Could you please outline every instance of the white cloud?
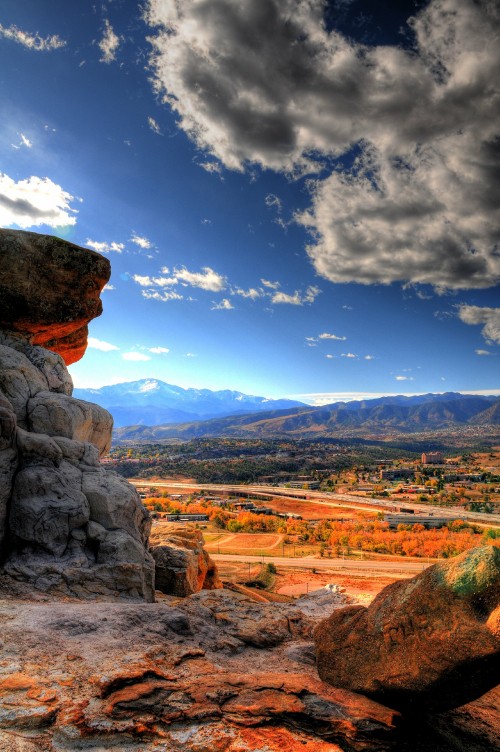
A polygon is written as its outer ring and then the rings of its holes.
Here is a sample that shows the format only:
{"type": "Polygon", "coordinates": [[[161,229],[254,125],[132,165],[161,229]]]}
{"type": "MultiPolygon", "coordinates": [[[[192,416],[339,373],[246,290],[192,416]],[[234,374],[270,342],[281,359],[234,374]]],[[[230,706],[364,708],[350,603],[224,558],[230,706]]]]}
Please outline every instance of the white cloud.
{"type": "Polygon", "coordinates": [[[458,314],[461,321],[467,324],[474,325],[483,325],[482,334],[485,339],[488,343],[495,343],[500,344],[500,308],[483,307],[468,305],[460,305],[458,314]]]}
{"type": "Polygon", "coordinates": [[[105,285],[102,291],[113,291],[116,289],[114,285],[108,283],[108,284],[105,285]]]}
{"type": "Polygon", "coordinates": [[[408,380],[412,381],[414,380],[413,377],[411,377],[403,375],[398,375],[394,378],[398,381],[404,381],[408,380]]]}
{"type": "Polygon", "coordinates": [[[23,147],[28,148],[32,148],[33,144],[22,132],[18,135],[20,136],[20,140],[18,144],[11,144],[12,148],[18,150],[23,147]]]}
{"type": "Polygon", "coordinates": [[[487,356],[491,355],[491,352],[487,350],[481,349],[476,349],[475,352],[478,356],[487,356]]]}
{"type": "Polygon", "coordinates": [[[147,361],[151,360],[150,356],[140,352],[132,351],[133,352],[122,353],[122,357],[124,360],[137,362],[142,361],[147,361]]]}
{"type": "Polygon", "coordinates": [[[111,242],[112,243],[96,241],[86,238],[85,245],[100,253],[116,252],[120,253],[124,250],[125,246],[123,243],[111,242]]]}
{"type": "Polygon", "coordinates": [[[232,295],[238,295],[244,298],[249,298],[253,300],[257,299],[263,295],[263,291],[261,289],[260,291],[254,288],[250,288],[247,290],[238,287],[231,290],[232,295]]]}
{"type": "Polygon", "coordinates": [[[213,306],[212,306],[211,310],[230,310],[234,309],[234,307],[229,300],[230,299],[224,298],[218,303],[213,302],[213,306]]]}
{"type": "Polygon", "coordinates": [[[66,41],[62,40],[59,36],[55,35],[48,36],[44,38],[37,31],[33,34],[22,30],[13,25],[7,28],[0,24],[0,36],[13,41],[22,45],[28,49],[38,51],[49,51],[58,49],[66,46],[66,41]]]}
{"type": "Polygon", "coordinates": [[[189,352],[185,354],[185,357],[197,357],[197,355],[193,353],[189,352]]]}
{"type": "Polygon", "coordinates": [[[120,37],[116,35],[108,19],[105,19],[105,24],[103,37],[98,44],[103,56],[100,58],[100,62],[108,63],[108,64],[116,60],[116,55],[121,42],[120,37]]]}
{"type": "Polygon", "coordinates": [[[326,353],[325,358],[330,359],[334,359],[335,356],[331,354],[327,354],[326,353]]]}
{"type": "Polygon", "coordinates": [[[159,347],[148,348],[149,352],[156,354],[166,354],[170,352],[169,348],[167,348],[159,346],[159,347]]]}
{"type": "Polygon", "coordinates": [[[203,267],[202,272],[192,272],[184,267],[179,269],[174,269],[174,275],[180,282],[205,290],[216,292],[223,291],[226,287],[227,281],[225,277],[219,274],[209,267],[203,267]]]}
{"type": "Polygon", "coordinates": [[[261,283],[266,287],[273,290],[278,290],[281,286],[279,282],[277,281],[273,282],[265,279],[261,279],[261,283]]]}
{"type": "Polygon", "coordinates": [[[292,295],[279,291],[274,293],[271,298],[272,303],[279,304],[288,304],[301,306],[305,303],[313,303],[318,294],[321,292],[320,289],[314,286],[309,286],[306,290],[304,294],[297,290],[292,295]]]}
{"type": "Polygon", "coordinates": [[[153,246],[151,242],[147,237],[140,236],[134,233],[131,237],[130,241],[138,246],[142,249],[149,249],[153,246]]]}
{"type": "Polygon", "coordinates": [[[70,206],[70,202],[74,200],[73,196],[48,178],[42,178],[34,176],[17,182],[4,173],[0,173],[0,226],[6,226],[17,225],[23,229],[43,225],[54,227],[75,224],[77,211],[70,206]]]}
{"type": "Polygon", "coordinates": [[[156,300],[162,302],[166,302],[174,300],[182,300],[185,298],[174,291],[168,292],[161,292],[149,290],[142,290],[141,293],[144,298],[149,299],[156,300]]]}
{"type": "Polygon", "coordinates": [[[343,357],[351,359],[356,359],[358,356],[356,354],[349,352],[347,353],[343,353],[342,352],[341,357],[343,357]]]}
{"type": "Polygon", "coordinates": [[[104,352],[115,351],[120,349],[120,348],[110,343],[98,339],[93,337],[88,337],[88,347],[90,348],[99,350],[104,352]]]}
{"type": "Polygon", "coordinates": [[[158,135],[162,135],[161,129],[159,125],[155,119],[151,116],[148,116],[148,125],[151,130],[156,134],[158,135]]]}
{"type": "Polygon", "coordinates": [[[241,170],[254,165],[299,175],[328,166],[329,174],[313,183],[311,207],[295,216],[311,233],[312,241],[307,250],[318,273],[333,282],[385,283],[408,281],[452,289],[489,287],[500,280],[500,258],[497,253],[500,197],[498,178],[500,147],[497,128],[500,98],[495,82],[500,79],[499,13],[497,3],[471,0],[431,0],[407,23],[414,37],[412,46],[363,46],[324,25],[324,0],[263,0],[258,3],[148,0],[145,19],[157,29],[150,61],[154,73],[156,90],[178,115],[180,127],[208,154],[229,169],[241,170]],[[338,158],[355,148],[357,155],[350,169],[338,158]]]}
{"type": "Polygon", "coordinates": [[[326,332],[319,335],[318,336],[319,339],[326,340],[332,340],[345,341],[347,338],[344,336],[340,336],[330,333],[326,333],[326,332]]]}
{"type": "Polygon", "coordinates": [[[364,356],[364,359],[367,360],[373,360],[375,356],[368,354],[364,356]]]}

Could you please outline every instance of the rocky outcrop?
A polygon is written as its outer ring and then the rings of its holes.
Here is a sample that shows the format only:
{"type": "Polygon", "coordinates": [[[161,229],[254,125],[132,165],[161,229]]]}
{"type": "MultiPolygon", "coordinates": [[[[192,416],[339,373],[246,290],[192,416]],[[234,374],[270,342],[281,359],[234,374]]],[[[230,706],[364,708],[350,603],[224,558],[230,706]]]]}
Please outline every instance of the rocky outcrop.
{"type": "Polygon", "coordinates": [[[55,237],[17,230],[0,229],[0,329],[20,333],[32,344],[40,345],[61,355],[67,365],[79,360],[84,353],[87,345],[87,323],[103,312],[99,295],[110,275],[110,265],[108,260],[96,252],[85,249],[55,237]]]}
{"type": "Polygon", "coordinates": [[[260,606],[244,597],[221,589],[181,599],[167,597],[155,604],[81,603],[0,603],[0,628],[3,640],[9,645],[8,666],[0,661],[0,745],[36,739],[39,749],[70,751],[88,749],[154,752],[242,752],[300,750],[307,752],[349,752],[388,749],[399,720],[398,714],[364,697],[328,686],[318,679],[314,667],[293,659],[287,650],[299,634],[310,634],[312,625],[297,606],[260,606]],[[260,644],[249,635],[259,631],[275,638],[260,644]]]}
{"type": "Polygon", "coordinates": [[[157,590],[170,595],[185,596],[195,593],[202,589],[214,589],[222,587],[215,564],[203,547],[204,543],[201,531],[194,529],[179,530],[177,526],[170,525],[157,527],[150,540],[151,546],[150,550],[155,562],[155,586],[157,590]]]}
{"type": "Polygon", "coordinates": [[[64,353],[60,338],[71,336],[102,310],[98,294],[109,275],[109,264],[102,256],[57,239],[28,233],[1,230],[0,235],[0,321],[4,329],[0,333],[0,562],[11,577],[32,583],[37,590],[72,594],[87,598],[100,595],[133,597],[154,601],[154,562],[148,551],[150,518],[133,486],[101,465],[98,458],[107,452],[111,443],[112,417],[104,408],[72,398],[72,382],[61,354],[35,345],[42,340],[64,353]]]}
{"type": "Polygon", "coordinates": [[[497,684],[500,674],[500,547],[486,546],[465,553],[447,562],[434,565],[412,579],[395,582],[383,590],[368,607],[352,606],[336,611],[316,628],[315,637],[318,671],[321,678],[332,685],[359,692],[390,706],[408,712],[439,711],[451,709],[478,698],[497,684]]]}

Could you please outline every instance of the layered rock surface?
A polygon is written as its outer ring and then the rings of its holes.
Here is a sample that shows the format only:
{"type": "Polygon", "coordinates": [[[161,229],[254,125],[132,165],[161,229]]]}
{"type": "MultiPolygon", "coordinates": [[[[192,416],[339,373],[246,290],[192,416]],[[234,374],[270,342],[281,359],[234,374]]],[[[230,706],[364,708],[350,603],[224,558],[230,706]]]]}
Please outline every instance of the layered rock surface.
{"type": "Polygon", "coordinates": [[[449,710],[476,699],[497,685],[500,677],[500,547],[486,546],[465,553],[447,562],[436,564],[412,579],[395,582],[380,593],[369,607],[353,606],[335,612],[318,626],[315,636],[318,670],[320,677],[330,684],[364,694],[397,709],[421,714],[425,710],[449,710]]]}
{"type": "Polygon", "coordinates": [[[85,324],[102,310],[98,293],[109,276],[109,263],[102,256],[57,239],[30,233],[1,230],[0,235],[0,343],[0,560],[9,576],[31,582],[37,589],[92,597],[96,595],[117,595],[154,600],[154,562],[148,551],[150,519],[133,486],[101,465],[98,458],[108,451],[111,442],[112,416],[100,406],[72,398],[72,382],[61,353],[67,354],[65,338],[79,331],[85,342],[71,354],[70,363],[86,344],[85,324]],[[42,348],[36,341],[46,342],[53,350],[42,348]]]}

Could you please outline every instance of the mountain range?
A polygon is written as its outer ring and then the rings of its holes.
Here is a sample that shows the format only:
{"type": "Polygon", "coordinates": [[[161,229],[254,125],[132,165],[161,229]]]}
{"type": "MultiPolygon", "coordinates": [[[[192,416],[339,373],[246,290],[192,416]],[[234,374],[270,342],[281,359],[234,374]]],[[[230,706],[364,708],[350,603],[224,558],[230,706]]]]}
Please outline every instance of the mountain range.
{"type": "Polygon", "coordinates": [[[403,395],[351,402],[338,402],[319,407],[301,406],[218,418],[202,421],[191,421],[173,425],[136,425],[118,428],[115,432],[115,441],[131,440],[139,442],[158,441],[171,438],[189,439],[206,436],[233,436],[254,438],[277,436],[288,436],[298,438],[310,438],[360,432],[413,432],[446,428],[459,428],[465,425],[500,425],[500,398],[480,395],[463,395],[458,393],[416,395],[408,397],[403,395]]]}
{"type": "Polygon", "coordinates": [[[264,411],[304,407],[304,403],[286,399],[269,399],[258,396],[247,395],[237,391],[226,390],[214,391],[207,389],[186,389],[155,379],[143,379],[136,381],[107,386],[97,389],[74,389],[73,396],[79,399],[96,403],[105,408],[113,415],[115,428],[133,425],[177,424],[189,421],[202,421],[217,417],[256,413],[264,411]]]}

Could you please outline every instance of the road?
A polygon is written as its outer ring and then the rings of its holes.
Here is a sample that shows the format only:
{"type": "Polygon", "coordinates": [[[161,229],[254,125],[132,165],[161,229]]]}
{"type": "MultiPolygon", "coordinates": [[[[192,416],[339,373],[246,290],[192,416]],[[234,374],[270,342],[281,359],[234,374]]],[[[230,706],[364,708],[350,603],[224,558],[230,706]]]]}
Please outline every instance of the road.
{"type": "Polygon", "coordinates": [[[412,576],[430,566],[426,561],[420,562],[361,560],[356,560],[337,558],[320,559],[311,557],[294,558],[275,556],[259,556],[242,554],[238,555],[210,553],[211,558],[218,562],[263,563],[271,561],[278,567],[324,570],[340,570],[361,573],[368,573],[372,576],[385,576],[393,574],[405,574],[412,576]]]}
{"type": "Polygon", "coordinates": [[[345,494],[260,485],[212,484],[202,484],[178,481],[153,481],[142,479],[129,479],[135,486],[166,488],[187,492],[204,490],[213,493],[233,493],[237,495],[258,495],[268,498],[281,497],[315,502],[326,506],[364,509],[375,511],[394,511],[395,507],[400,508],[411,509],[417,512],[449,519],[460,519],[494,527],[500,527],[500,515],[472,512],[459,508],[448,508],[410,501],[404,502],[392,499],[374,499],[345,494]]]}

